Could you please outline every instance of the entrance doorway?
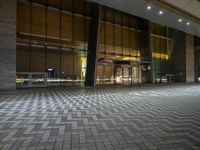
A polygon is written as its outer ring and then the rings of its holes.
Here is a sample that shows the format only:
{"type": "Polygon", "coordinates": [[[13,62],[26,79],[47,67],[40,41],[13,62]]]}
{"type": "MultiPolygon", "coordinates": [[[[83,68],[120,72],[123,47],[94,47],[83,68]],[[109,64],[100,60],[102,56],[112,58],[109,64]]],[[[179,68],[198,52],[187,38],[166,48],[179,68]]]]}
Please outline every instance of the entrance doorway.
{"type": "Polygon", "coordinates": [[[131,76],[131,72],[130,67],[116,67],[115,70],[115,84],[122,84],[126,85],[131,83],[131,78],[130,80],[131,76]]]}
{"type": "Polygon", "coordinates": [[[114,85],[112,84],[119,85],[131,85],[145,83],[152,83],[152,75],[151,62],[139,61],[120,60],[116,60],[109,63],[99,63],[97,67],[97,73],[96,84],[101,85],[109,85],[107,84],[114,85]]]}
{"type": "Polygon", "coordinates": [[[116,66],[115,69],[115,84],[124,85],[138,84],[141,83],[141,67],[139,66],[116,66]]]}

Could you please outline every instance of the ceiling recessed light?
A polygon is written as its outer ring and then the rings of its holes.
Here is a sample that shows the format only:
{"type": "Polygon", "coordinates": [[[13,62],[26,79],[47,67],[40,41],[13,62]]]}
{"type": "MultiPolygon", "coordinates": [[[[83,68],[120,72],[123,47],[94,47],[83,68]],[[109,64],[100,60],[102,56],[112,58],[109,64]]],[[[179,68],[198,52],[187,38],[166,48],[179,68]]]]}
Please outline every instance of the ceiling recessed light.
{"type": "Polygon", "coordinates": [[[162,15],[163,13],[163,11],[161,9],[159,12],[159,15],[162,15]]]}
{"type": "Polygon", "coordinates": [[[147,6],[147,10],[151,10],[151,6],[147,6]]]}
{"type": "Polygon", "coordinates": [[[179,19],[178,22],[182,22],[182,19],[179,19]]]}
{"type": "Polygon", "coordinates": [[[189,26],[190,24],[190,22],[188,22],[185,24],[189,26]]]}

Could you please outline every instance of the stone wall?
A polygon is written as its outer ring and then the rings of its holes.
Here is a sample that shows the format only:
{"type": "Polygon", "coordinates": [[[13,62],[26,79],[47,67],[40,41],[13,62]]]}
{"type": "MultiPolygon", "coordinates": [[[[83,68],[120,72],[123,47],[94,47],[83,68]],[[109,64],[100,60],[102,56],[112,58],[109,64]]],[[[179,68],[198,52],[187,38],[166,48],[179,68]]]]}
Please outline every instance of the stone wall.
{"type": "Polygon", "coordinates": [[[11,90],[16,88],[16,80],[15,82],[16,74],[16,0],[0,0],[0,90],[7,90],[7,89],[11,90]]]}
{"type": "Polygon", "coordinates": [[[194,63],[194,36],[187,34],[186,37],[186,82],[191,83],[189,82],[194,82],[195,80],[194,76],[195,77],[194,71],[195,73],[194,68],[195,70],[194,63]]]}

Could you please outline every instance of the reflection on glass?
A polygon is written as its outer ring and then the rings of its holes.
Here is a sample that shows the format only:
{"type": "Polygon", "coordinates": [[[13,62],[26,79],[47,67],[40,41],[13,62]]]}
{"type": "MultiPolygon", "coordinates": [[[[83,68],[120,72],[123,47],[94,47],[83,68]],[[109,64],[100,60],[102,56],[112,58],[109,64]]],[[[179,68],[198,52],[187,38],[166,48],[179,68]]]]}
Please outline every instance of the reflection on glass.
{"type": "Polygon", "coordinates": [[[150,25],[152,26],[151,43],[152,54],[154,70],[153,70],[155,74],[155,82],[158,83],[164,83],[171,82],[171,80],[166,79],[168,78],[167,75],[170,74],[173,76],[174,76],[173,63],[172,55],[174,47],[174,42],[173,37],[171,34],[174,32],[170,32],[170,28],[160,25],[153,23],[150,25]]]}
{"type": "Polygon", "coordinates": [[[16,69],[18,73],[16,81],[18,86],[24,85],[33,86],[37,86],[41,85],[45,82],[42,76],[35,73],[39,72],[47,75],[46,82],[46,86],[71,85],[84,85],[86,65],[87,50],[88,46],[88,41],[90,18],[90,3],[83,0],[79,0],[73,1],[69,0],[53,1],[48,1],[47,5],[41,1],[32,0],[32,2],[26,1],[17,1],[17,63],[17,67],[16,69]],[[32,76],[26,77],[23,73],[25,73],[32,76]],[[51,71],[47,69],[53,69],[51,71]]]}

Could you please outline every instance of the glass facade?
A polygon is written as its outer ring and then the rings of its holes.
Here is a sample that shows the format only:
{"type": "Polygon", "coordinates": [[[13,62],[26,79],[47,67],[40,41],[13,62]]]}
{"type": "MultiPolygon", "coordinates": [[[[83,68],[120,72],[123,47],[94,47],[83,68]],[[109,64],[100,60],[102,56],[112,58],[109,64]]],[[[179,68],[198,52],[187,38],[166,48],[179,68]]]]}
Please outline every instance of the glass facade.
{"type": "Polygon", "coordinates": [[[160,25],[153,23],[151,25],[151,45],[154,70],[154,75],[155,79],[154,79],[156,83],[170,82],[174,82],[175,78],[174,80],[173,60],[173,51],[174,47],[173,32],[171,29],[165,26],[160,25]]]}
{"type": "Polygon", "coordinates": [[[88,38],[90,17],[90,3],[83,0],[62,0],[58,1],[52,0],[31,0],[33,1],[18,0],[17,3],[17,73],[17,85],[22,86],[43,85],[44,80],[46,80],[48,85],[52,86],[55,85],[83,85],[85,76],[87,53],[88,38]]]}
{"type": "Polygon", "coordinates": [[[142,82],[142,72],[141,74],[142,66],[141,61],[145,59],[142,51],[143,33],[145,29],[142,28],[143,20],[137,17],[118,11],[105,7],[103,7],[102,10],[101,20],[100,33],[99,45],[97,63],[98,61],[97,70],[97,84],[134,84],[142,82]]]}
{"type": "MultiPolygon", "coordinates": [[[[17,72],[16,77],[17,86],[40,86],[75,85],[84,85],[86,70],[88,48],[91,17],[91,3],[85,0],[24,0],[17,0],[17,59],[16,68],[17,72]]],[[[151,83],[153,78],[156,83],[170,82],[174,82],[173,57],[173,47],[174,43],[173,36],[173,32],[170,28],[153,23],[141,18],[103,6],[102,7],[99,34],[96,71],[96,82],[98,85],[117,84],[129,84],[151,83]]]]}

